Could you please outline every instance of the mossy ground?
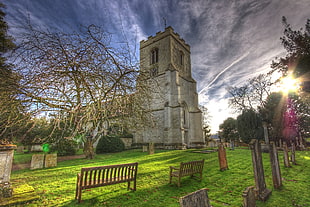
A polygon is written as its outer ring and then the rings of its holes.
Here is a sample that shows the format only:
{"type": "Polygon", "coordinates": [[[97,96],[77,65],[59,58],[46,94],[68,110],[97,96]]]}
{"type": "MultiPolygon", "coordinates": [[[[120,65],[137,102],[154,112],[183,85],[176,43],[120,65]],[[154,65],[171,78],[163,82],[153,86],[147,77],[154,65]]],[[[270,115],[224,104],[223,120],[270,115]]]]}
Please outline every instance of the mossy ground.
{"type": "MultiPolygon", "coordinates": [[[[13,171],[11,177],[12,186],[24,184],[32,186],[37,194],[41,196],[39,199],[28,203],[27,206],[108,206],[115,207],[119,206],[134,207],[144,206],[153,207],[175,207],[179,206],[179,198],[187,194],[202,188],[209,188],[208,194],[211,201],[211,205],[215,207],[226,206],[242,206],[242,193],[247,186],[255,185],[250,150],[237,148],[234,150],[227,150],[227,157],[229,170],[221,172],[219,168],[218,156],[217,152],[207,154],[201,153],[193,153],[193,150],[170,150],[172,151],[157,150],[155,154],[149,155],[141,150],[130,150],[119,153],[114,153],[98,155],[92,160],[82,159],[78,159],[59,162],[57,167],[37,170],[23,170],[13,171]],[[91,189],[83,192],[82,197],[83,202],[79,204],[74,200],[76,180],[76,175],[82,167],[96,166],[125,163],[139,162],[137,184],[137,191],[133,192],[127,191],[126,184],[120,184],[91,189]],[[200,182],[189,177],[183,178],[179,189],[175,183],[169,185],[169,166],[177,166],[182,162],[202,159],[205,158],[205,165],[203,175],[203,180],[200,182]]],[[[283,163],[282,152],[278,152],[281,165],[281,172],[283,180],[283,187],[279,190],[273,190],[271,170],[269,159],[269,154],[263,152],[263,159],[267,188],[272,189],[272,194],[266,202],[257,201],[257,206],[260,207],[310,206],[310,199],[309,195],[310,189],[310,151],[298,152],[296,154],[297,165],[294,165],[290,168],[284,168],[283,163]]]]}

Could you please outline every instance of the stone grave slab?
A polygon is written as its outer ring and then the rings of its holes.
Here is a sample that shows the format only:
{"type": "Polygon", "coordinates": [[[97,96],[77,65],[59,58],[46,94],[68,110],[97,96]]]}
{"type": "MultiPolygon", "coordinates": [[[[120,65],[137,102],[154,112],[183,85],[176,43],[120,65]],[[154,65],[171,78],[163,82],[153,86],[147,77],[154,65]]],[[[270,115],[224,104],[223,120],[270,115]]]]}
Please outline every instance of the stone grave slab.
{"type": "Polygon", "coordinates": [[[142,150],[143,152],[147,152],[148,150],[148,146],[142,146],[142,150]]]}
{"type": "Polygon", "coordinates": [[[20,153],[24,153],[24,146],[18,146],[16,152],[20,153]]]}
{"type": "Polygon", "coordinates": [[[47,168],[52,167],[56,167],[57,165],[57,154],[46,154],[45,157],[44,167],[47,168]]]}
{"type": "Polygon", "coordinates": [[[223,144],[221,142],[218,147],[218,156],[220,167],[220,171],[224,171],[228,169],[228,167],[226,155],[226,150],[223,144]]]}
{"type": "Polygon", "coordinates": [[[272,170],[272,174],[273,184],[274,188],[277,189],[281,187],[282,185],[282,181],[280,168],[278,156],[278,152],[276,146],[274,142],[270,142],[269,147],[270,145],[270,162],[272,170]]]}
{"type": "Polygon", "coordinates": [[[289,160],[288,148],[286,142],[283,142],[283,151],[284,165],[286,167],[291,167],[289,160]]]}
{"type": "Polygon", "coordinates": [[[249,186],[251,187],[247,187],[245,191],[244,190],[242,196],[243,198],[243,207],[256,207],[256,201],[254,189],[255,187],[253,186],[249,186]]]}
{"type": "Polygon", "coordinates": [[[32,157],[30,169],[32,170],[37,169],[43,168],[44,164],[44,154],[34,154],[32,157]]]}
{"type": "Polygon", "coordinates": [[[149,143],[149,153],[150,155],[155,153],[155,148],[154,143],[149,143]]]}
{"type": "Polygon", "coordinates": [[[206,188],[204,188],[189,194],[185,196],[180,198],[179,202],[181,207],[211,207],[208,196],[208,189],[206,188]]]}
{"type": "Polygon", "coordinates": [[[271,190],[267,189],[265,180],[263,164],[262,159],[262,154],[260,142],[256,139],[252,139],[249,145],[250,145],[250,147],[252,155],[252,161],[254,174],[255,182],[255,187],[254,192],[255,190],[256,199],[258,199],[262,201],[266,201],[271,193],[271,190]]]}

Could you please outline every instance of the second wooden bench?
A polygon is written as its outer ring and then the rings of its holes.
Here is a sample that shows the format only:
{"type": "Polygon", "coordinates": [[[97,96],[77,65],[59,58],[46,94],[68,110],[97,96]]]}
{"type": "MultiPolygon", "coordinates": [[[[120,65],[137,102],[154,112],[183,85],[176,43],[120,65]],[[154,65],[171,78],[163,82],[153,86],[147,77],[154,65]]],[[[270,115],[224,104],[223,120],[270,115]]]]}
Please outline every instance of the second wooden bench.
{"type": "Polygon", "coordinates": [[[171,166],[170,167],[170,176],[169,183],[171,183],[172,179],[172,177],[176,177],[178,180],[177,185],[178,183],[178,187],[180,187],[181,178],[185,176],[197,177],[196,174],[199,174],[198,178],[201,180],[202,180],[202,175],[204,163],[204,159],[202,160],[186,162],[182,162],[180,163],[180,167],[178,168],[171,166]]]}

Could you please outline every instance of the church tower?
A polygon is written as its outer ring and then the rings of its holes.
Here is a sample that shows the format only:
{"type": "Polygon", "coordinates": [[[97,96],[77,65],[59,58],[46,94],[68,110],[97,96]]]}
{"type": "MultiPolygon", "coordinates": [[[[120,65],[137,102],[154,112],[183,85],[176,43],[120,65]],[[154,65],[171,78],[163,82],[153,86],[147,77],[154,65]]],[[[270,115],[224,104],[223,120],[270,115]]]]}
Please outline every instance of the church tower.
{"type": "Polygon", "coordinates": [[[190,46],[176,33],[173,31],[172,27],[167,27],[164,32],[158,32],[155,36],[151,36],[146,40],[140,41],[140,67],[141,73],[146,74],[147,83],[151,88],[151,99],[149,104],[154,122],[153,126],[144,126],[136,131],[133,142],[134,145],[141,145],[153,142],[157,148],[174,149],[178,149],[183,146],[192,147],[197,147],[205,145],[202,129],[202,114],[198,106],[198,95],[196,89],[196,81],[192,78],[191,71],[190,46]]]}

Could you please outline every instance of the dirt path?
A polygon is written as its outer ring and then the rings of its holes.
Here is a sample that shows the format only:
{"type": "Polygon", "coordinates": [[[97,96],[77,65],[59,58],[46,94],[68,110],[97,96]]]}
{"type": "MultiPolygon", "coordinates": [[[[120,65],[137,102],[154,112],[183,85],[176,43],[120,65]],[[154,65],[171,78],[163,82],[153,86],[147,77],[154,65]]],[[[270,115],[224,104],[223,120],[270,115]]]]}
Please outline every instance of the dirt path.
{"type": "MultiPolygon", "coordinates": [[[[67,160],[77,159],[81,158],[85,158],[85,155],[73,155],[69,156],[65,156],[57,157],[57,162],[59,162],[67,160]]],[[[30,169],[30,167],[31,163],[29,162],[30,163],[17,164],[13,164],[12,169],[12,171],[24,169],[30,169]]]]}

